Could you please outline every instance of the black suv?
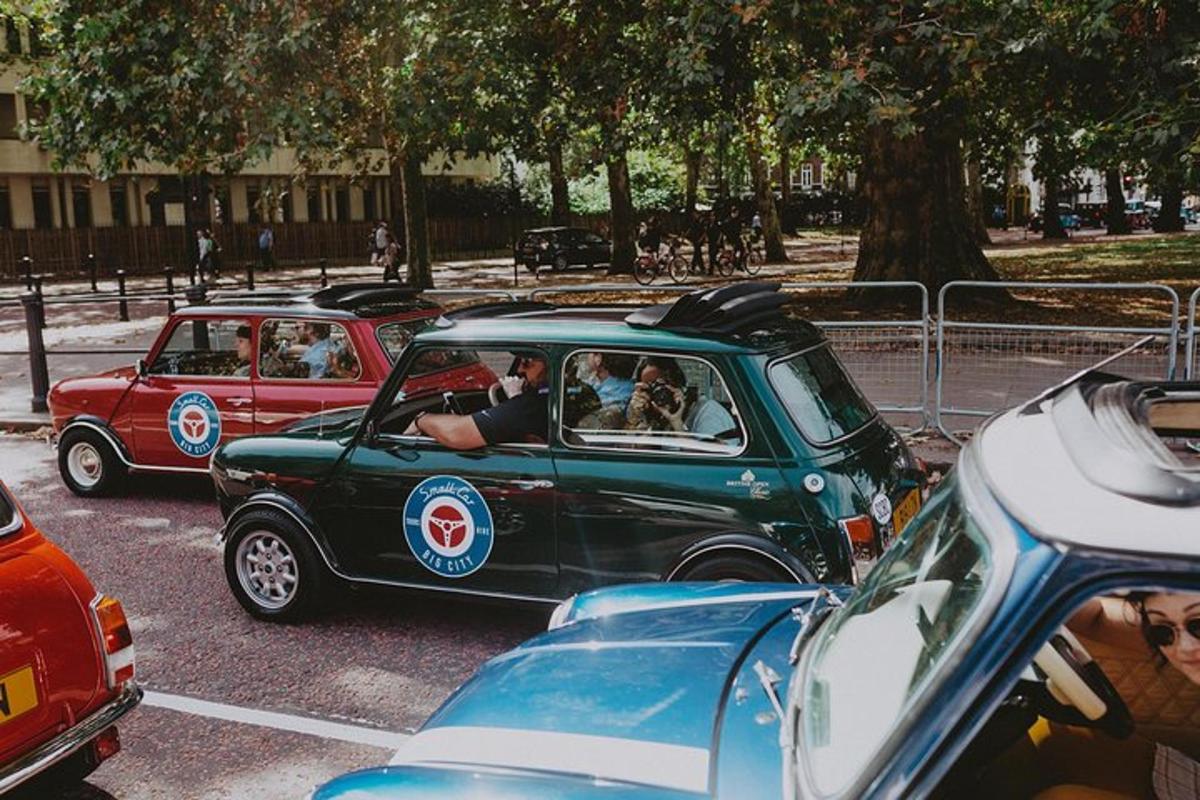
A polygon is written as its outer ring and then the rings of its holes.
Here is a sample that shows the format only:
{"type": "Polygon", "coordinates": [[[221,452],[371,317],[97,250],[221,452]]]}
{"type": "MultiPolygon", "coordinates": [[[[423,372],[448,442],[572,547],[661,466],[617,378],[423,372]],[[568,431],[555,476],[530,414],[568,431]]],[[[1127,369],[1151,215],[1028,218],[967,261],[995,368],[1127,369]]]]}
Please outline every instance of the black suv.
{"type": "Polygon", "coordinates": [[[590,268],[598,264],[605,264],[610,261],[611,247],[610,241],[587,229],[564,227],[547,227],[526,230],[517,243],[514,254],[515,261],[534,273],[543,265],[551,266],[555,271],[562,271],[573,265],[583,265],[590,268]]]}

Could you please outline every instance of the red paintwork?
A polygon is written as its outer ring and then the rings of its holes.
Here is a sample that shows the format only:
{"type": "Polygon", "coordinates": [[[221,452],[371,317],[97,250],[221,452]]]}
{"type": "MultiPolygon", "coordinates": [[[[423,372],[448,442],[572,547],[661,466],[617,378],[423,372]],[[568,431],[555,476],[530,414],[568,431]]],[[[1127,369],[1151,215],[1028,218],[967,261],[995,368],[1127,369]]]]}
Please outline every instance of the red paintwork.
{"type": "Polygon", "coordinates": [[[0,725],[0,764],[7,763],[61,733],[115,698],[120,689],[107,689],[97,630],[88,606],[97,593],[85,574],[65,553],[45,539],[19,507],[13,503],[24,524],[21,530],[0,538],[0,675],[7,675],[26,666],[33,666],[39,701],[38,707],[0,725]]]}
{"type": "MultiPolygon", "coordinates": [[[[252,433],[271,433],[298,419],[323,411],[369,404],[392,366],[375,333],[378,326],[435,317],[438,309],[377,318],[334,319],[299,310],[266,306],[249,312],[244,309],[231,310],[227,318],[248,320],[252,329],[252,351],[259,353],[259,330],[263,320],[306,319],[335,323],[346,328],[362,365],[362,373],[353,381],[316,381],[305,379],[262,379],[254,363],[249,380],[181,375],[155,375],[137,379],[135,368],[125,367],[86,377],[64,379],[49,392],[48,402],[56,432],[80,416],[91,416],[107,426],[124,445],[126,458],[142,467],[207,469],[209,458],[185,455],[172,443],[166,427],[169,406],[183,391],[200,390],[212,397],[221,416],[221,442],[252,433]]],[[[406,391],[487,387],[496,378],[484,365],[476,365],[415,379],[406,391]]],[[[215,319],[213,307],[205,307],[204,313],[190,313],[186,308],[170,317],[146,356],[146,363],[153,363],[177,325],[191,319],[215,319]]]]}

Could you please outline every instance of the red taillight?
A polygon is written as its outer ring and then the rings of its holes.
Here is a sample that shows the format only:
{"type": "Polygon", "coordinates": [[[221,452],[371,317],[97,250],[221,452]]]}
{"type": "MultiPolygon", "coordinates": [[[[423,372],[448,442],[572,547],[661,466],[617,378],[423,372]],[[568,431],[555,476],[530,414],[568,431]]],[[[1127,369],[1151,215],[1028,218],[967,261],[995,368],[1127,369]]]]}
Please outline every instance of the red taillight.
{"type": "Polygon", "coordinates": [[[115,755],[120,751],[121,747],[118,731],[118,729],[114,726],[108,728],[98,735],[93,741],[94,752],[99,763],[115,755]]]}
{"type": "Polygon", "coordinates": [[[132,679],[135,673],[135,661],[132,635],[123,608],[117,599],[98,594],[91,605],[102,647],[102,654],[106,669],[106,677],[109,688],[115,688],[132,679]]]}

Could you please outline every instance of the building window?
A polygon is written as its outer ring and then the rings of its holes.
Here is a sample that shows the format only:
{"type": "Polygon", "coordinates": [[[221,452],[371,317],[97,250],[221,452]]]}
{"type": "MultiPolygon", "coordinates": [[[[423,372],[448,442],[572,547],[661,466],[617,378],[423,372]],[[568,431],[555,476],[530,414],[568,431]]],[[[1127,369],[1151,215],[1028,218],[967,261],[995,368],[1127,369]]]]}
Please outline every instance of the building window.
{"type": "Polygon", "coordinates": [[[88,187],[76,185],[72,187],[72,202],[75,228],[92,227],[91,199],[88,187]]]}
{"type": "Polygon", "coordinates": [[[12,229],[12,222],[11,203],[8,184],[0,184],[0,229],[8,230],[12,229]]]}
{"type": "Polygon", "coordinates": [[[50,189],[48,185],[33,185],[32,190],[32,195],[35,227],[39,229],[49,229],[53,227],[53,214],[50,189]]]}
{"type": "Polygon", "coordinates": [[[19,139],[17,114],[16,109],[16,96],[12,94],[0,94],[0,139],[19,139]]]}
{"type": "Polygon", "coordinates": [[[9,17],[4,19],[6,49],[8,53],[16,55],[22,53],[20,30],[15,19],[9,17]]]}
{"type": "Polygon", "coordinates": [[[375,188],[374,184],[370,184],[364,188],[363,197],[364,218],[369,221],[376,220],[378,216],[377,212],[375,188]]]}
{"type": "Polygon", "coordinates": [[[290,223],[294,221],[294,212],[292,190],[280,194],[280,201],[282,216],[283,223],[290,223]]]}
{"type": "Polygon", "coordinates": [[[336,188],[334,195],[336,210],[336,217],[339,222],[346,222],[351,220],[349,191],[348,187],[341,186],[336,188]]]}
{"type": "Polygon", "coordinates": [[[804,189],[810,189],[813,185],[813,165],[810,163],[806,163],[801,166],[801,187],[804,189]]]}
{"type": "Polygon", "coordinates": [[[252,224],[258,224],[261,220],[260,208],[261,194],[258,187],[246,187],[246,194],[248,213],[248,222],[252,224]]]}
{"type": "Polygon", "coordinates": [[[308,220],[311,222],[318,222],[323,221],[321,213],[320,191],[318,186],[309,186],[306,190],[308,213],[308,220]]]}
{"type": "Polygon", "coordinates": [[[112,222],[113,226],[122,227],[127,226],[129,222],[127,199],[127,192],[126,185],[122,182],[120,183],[112,182],[109,187],[112,222]]]}

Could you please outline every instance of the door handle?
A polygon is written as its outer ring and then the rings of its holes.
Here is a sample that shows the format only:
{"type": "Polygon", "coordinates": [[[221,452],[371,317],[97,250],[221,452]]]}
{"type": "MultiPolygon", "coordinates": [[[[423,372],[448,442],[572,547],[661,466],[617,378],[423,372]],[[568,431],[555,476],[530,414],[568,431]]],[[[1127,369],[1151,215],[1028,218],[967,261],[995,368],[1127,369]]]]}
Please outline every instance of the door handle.
{"type": "Polygon", "coordinates": [[[240,407],[251,403],[253,398],[239,397],[227,398],[227,405],[235,407],[240,407]]]}
{"type": "Polygon", "coordinates": [[[520,479],[507,482],[519,490],[526,491],[542,490],[554,488],[554,482],[546,479],[520,479]]]}

